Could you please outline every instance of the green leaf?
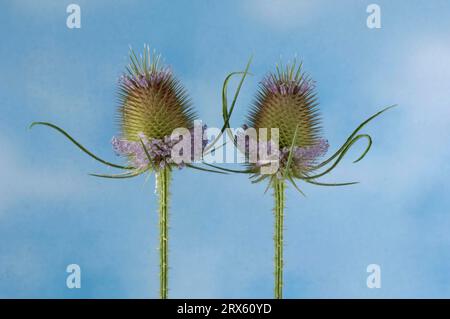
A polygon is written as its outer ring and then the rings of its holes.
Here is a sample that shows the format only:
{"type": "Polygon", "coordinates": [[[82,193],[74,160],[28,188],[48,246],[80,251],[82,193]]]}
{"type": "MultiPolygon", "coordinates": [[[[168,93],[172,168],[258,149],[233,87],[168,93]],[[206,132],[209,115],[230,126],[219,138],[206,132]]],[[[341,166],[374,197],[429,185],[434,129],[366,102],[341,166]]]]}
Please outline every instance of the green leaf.
{"type": "Polygon", "coordinates": [[[220,171],[204,168],[197,166],[196,166],[192,164],[186,164],[187,167],[194,169],[203,171],[208,172],[216,173],[221,174],[226,174],[228,173],[220,171]]]}
{"type": "Polygon", "coordinates": [[[156,171],[156,167],[155,169],[153,162],[149,153],[142,139],[140,137],[140,141],[146,155],[149,161],[149,162],[153,169],[154,170],[156,171]]]}
{"type": "Polygon", "coordinates": [[[369,143],[368,147],[367,147],[362,156],[361,156],[355,161],[353,162],[357,162],[361,160],[367,153],[370,148],[372,141],[369,135],[365,134],[359,134],[361,135],[354,136],[352,140],[348,143],[346,144],[344,149],[342,150],[337,159],[328,169],[321,173],[312,176],[308,176],[303,178],[305,181],[315,179],[323,176],[330,172],[336,167],[346,154],[352,146],[355,142],[356,143],[359,139],[364,138],[368,139],[369,143]]]}
{"type": "Polygon", "coordinates": [[[203,162],[202,164],[206,165],[207,166],[222,170],[227,172],[236,173],[241,173],[246,174],[251,172],[251,170],[250,169],[246,170],[236,170],[224,168],[219,166],[203,162]]]}
{"type": "MultiPolygon", "coordinates": [[[[220,147],[216,147],[215,146],[214,151],[217,151],[224,147],[227,143],[228,142],[224,142],[224,143],[219,146],[220,147]]],[[[210,154],[210,152],[211,154],[213,150],[211,149],[207,150],[209,151],[204,151],[203,153],[203,157],[204,157],[210,154]]]]}
{"type": "MultiPolygon", "coordinates": [[[[397,106],[398,105],[392,105],[388,107],[387,107],[376,113],[361,123],[352,133],[347,139],[345,143],[329,158],[318,165],[313,167],[314,169],[318,169],[326,165],[332,161],[347,147],[348,143],[350,143],[356,134],[366,125],[371,121],[385,112],[397,106]]],[[[366,150],[362,157],[355,161],[357,162],[363,158],[369,150],[366,150]]]]}
{"type": "Polygon", "coordinates": [[[239,83],[237,88],[229,111],[228,112],[227,97],[227,88],[230,77],[224,82],[224,84],[222,92],[222,112],[224,122],[224,126],[226,126],[227,130],[228,133],[231,140],[234,141],[234,137],[229,129],[230,127],[229,123],[231,118],[231,115],[233,111],[242,86],[252,61],[252,57],[251,56],[243,73],[243,75],[240,82],[239,83]]]}
{"type": "Polygon", "coordinates": [[[301,190],[297,185],[295,181],[292,177],[293,176],[288,176],[289,181],[291,182],[294,187],[299,193],[305,197],[306,197],[305,193],[302,191],[301,190]]]}
{"type": "MultiPolygon", "coordinates": [[[[240,91],[244,81],[248,73],[248,70],[250,66],[252,58],[250,58],[245,69],[245,71],[241,72],[233,72],[228,74],[225,79],[223,84],[222,93],[222,114],[224,121],[223,127],[222,127],[219,135],[205,148],[204,152],[206,152],[213,147],[222,136],[224,131],[228,129],[231,116],[233,111],[240,91]],[[227,90],[230,79],[234,76],[242,73],[242,77],[236,90],[232,104],[228,112],[227,90]]],[[[234,138],[230,138],[233,140],[234,142],[234,138]]]]}
{"type": "Polygon", "coordinates": [[[253,184],[255,184],[260,182],[266,179],[266,177],[267,179],[269,175],[253,175],[252,178],[256,178],[255,179],[250,182],[253,184]],[[257,178],[254,177],[258,176],[257,178]]]}
{"type": "Polygon", "coordinates": [[[318,182],[310,180],[305,180],[305,182],[316,185],[321,186],[332,186],[330,187],[337,186],[345,186],[357,184],[360,182],[355,182],[337,183],[326,183],[318,182]]]}
{"type": "Polygon", "coordinates": [[[372,139],[370,135],[366,134],[360,134],[357,139],[356,136],[349,145],[349,147],[355,143],[360,139],[362,138],[366,138],[368,140],[368,144],[365,150],[359,158],[352,162],[355,163],[356,163],[363,159],[369,151],[372,145],[372,139]]]}
{"type": "Polygon", "coordinates": [[[103,178],[116,179],[122,179],[135,177],[140,175],[146,171],[147,170],[139,170],[139,171],[123,173],[124,174],[117,174],[113,175],[105,174],[93,174],[95,173],[88,174],[91,176],[103,178]]]}
{"type": "Polygon", "coordinates": [[[299,126],[297,124],[294,134],[290,148],[287,164],[283,176],[284,180],[287,176],[289,171],[293,156],[293,149],[294,149],[297,136],[299,126]]]}
{"type": "Polygon", "coordinates": [[[30,125],[30,129],[37,125],[47,126],[54,129],[62,134],[67,138],[80,149],[87,154],[96,160],[106,165],[116,168],[127,170],[134,169],[134,167],[128,166],[116,165],[118,164],[111,163],[98,157],[88,150],[78,142],[65,131],[61,128],[51,123],[45,122],[34,122],[30,125]]]}
{"type": "Polygon", "coordinates": [[[265,195],[273,183],[274,182],[274,178],[276,178],[276,177],[272,175],[266,188],[264,192],[265,195]]]}

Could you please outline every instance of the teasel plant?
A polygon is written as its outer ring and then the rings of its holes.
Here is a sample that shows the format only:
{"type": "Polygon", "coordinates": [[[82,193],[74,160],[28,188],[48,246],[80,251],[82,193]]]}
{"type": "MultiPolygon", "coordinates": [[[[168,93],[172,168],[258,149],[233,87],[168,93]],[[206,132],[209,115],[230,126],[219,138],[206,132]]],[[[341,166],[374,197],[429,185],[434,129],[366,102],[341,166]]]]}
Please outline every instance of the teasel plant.
{"type": "Polygon", "coordinates": [[[356,127],[341,146],[327,158],[321,160],[327,153],[329,146],[328,142],[322,135],[322,124],[315,82],[308,74],[303,71],[302,64],[295,61],[286,65],[278,64],[275,71],[267,74],[259,84],[259,88],[246,119],[246,123],[242,126],[244,139],[239,140],[239,132],[235,135],[230,127],[230,120],[235,104],[235,99],[229,109],[226,100],[228,82],[234,74],[243,74],[242,79],[248,74],[249,63],[245,71],[231,74],[226,78],[223,88],[223,102],[222,113],[225,131],[234,142],[236,148],[244,154],[246,160],[245,169],[241,170],[230,169],[222,166],[205,164],[212,168],[222,170],[226,172],[248,174],[252,183],[267,182],[265,193],[272,187],[274,200],[274,299],[283,299],[283,273],[284,215],[287,185],[293,186],[301,195],[305,196],[299,185],[299,181],[318,186],[330,187],[355,185],[359,182],[325,183],[320,180],[335,169],[355,143],[361,140],[366,142],[365,148],[361,154],[353,163],[359,162],[367,155],[372,145],[372,138],[369,134],[361,133],[362,129],[370,122],[397,105],[392,105],[381,110],[368,118],[356,127]],[[262,174],[262,168],[271,164],[265,159],[260,157],[260,150],[276,155],[278,163],[276,171],[262,174]],[[256,150],[258,154],[255,162],[250,161],[250,155],[252,151],[250,146],[251,136],[246,136],[245,131],[251,128],[255,129],[257,135],[256,150]],[[271,135],[271,128],[279,129],[276,137],[271,135]],[[265,136],[259,136],[259,129],[267,129],[265,136]],[[279,143],[274,143],[275,137],[279,143]]]}
{"type": "Polygon", "coordinates": [[[124,159],[125,165],[113,163],[101,158],[89,150],[58,125],[47,122],[33,122],[30,127],[39,126],[45,126],[55,130],[63,135],[83,152],[102,164],[124,172],[116,174],[88,174],[92,176],[110,179],[126,179],[135,177],[145,174],[155,174],[155,185],[159,203],[159,227],[160,233],[159,243],[160,265],[159,269],[160,283],[160,299],[168,299],[168,280],[169,200],[169,190],[173,171],[185,167],[211,173],[228,174],[224,172],[206,167],[202,164],[202,157],[210,152],[215,148],[213,143],[209,143],[205,136],[206,125],[202,126],[196,131],[195,124],[197,117],[187,92],[168,66],[164,65],[160,55],[150,51],[149,46],[144,46],[144,52],[138,56],[130,47],[130,62],[123,75],[119,78],[118,89],[118,106],[117,117],[120,135],[113,137],[111,142],[115,153],[124,159]],[[180,140],[172,136],[173,131],[180,128],[188,129],[191,134],[190,149],[191,153],[190,160],[178,162],[174,160],[171,154],[174,147],[180,140]],[[200,132],[201,136],[195,136],[196,132],[200,132]]]}

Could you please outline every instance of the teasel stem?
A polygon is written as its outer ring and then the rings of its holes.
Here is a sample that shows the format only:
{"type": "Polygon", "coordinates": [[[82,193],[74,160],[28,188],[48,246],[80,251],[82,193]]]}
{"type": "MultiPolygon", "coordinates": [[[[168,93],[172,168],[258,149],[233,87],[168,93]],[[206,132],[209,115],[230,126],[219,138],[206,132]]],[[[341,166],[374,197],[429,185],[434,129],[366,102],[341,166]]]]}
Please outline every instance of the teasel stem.
{"type": "Polygon", "coordinates": [[[275,269],[274,274],[275,278],[275,282],[274,293],[275,299],[282,299],[283,291],[283,231],[284,217],[285,195],[285,182],[283,179],[279,180],[275,178],[273,183],[275,202],[275,206],[274,210],[275,218],[274,241],[275,254],[274,255],[275,269]]]}
{"type": "Polygon", "coordinates": [[[159,214],[160,236],[160,248],[159,246],[160,254],[160,299],[168,299],[168,227],[169,195],[169,188],[171,176],[171,172],[169,167],[165,167],[155,174],[157,179],[156,182],[159,199],[159,214]]]}

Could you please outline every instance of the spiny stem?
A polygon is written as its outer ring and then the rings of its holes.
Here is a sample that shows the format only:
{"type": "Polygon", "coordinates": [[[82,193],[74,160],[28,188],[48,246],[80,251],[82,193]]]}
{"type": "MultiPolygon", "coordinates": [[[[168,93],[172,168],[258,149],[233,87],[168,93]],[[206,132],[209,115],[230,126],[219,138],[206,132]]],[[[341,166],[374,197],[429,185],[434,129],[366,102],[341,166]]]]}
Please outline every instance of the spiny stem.
{"type": "Polygon", "coordinates": [[[275,253],[274,262],[275,260],[275,270],[274,274],[275,278],[275,282],[274,293],[275,299],[282,299],[283,285],[283,230],[284,214],[285,192],[285,181],[276,179],[273,184],[275,201],[275,206],[274,210],[275,218],[274,243],[275,253]]]}
{"type": "Polygon", "coordinates": [[[157,186],[159,197],[159,214],[160,236],[160,248],[159,246],[160,254],[160,299],[168,299],[168,221],[169,199],[170,170],[170,168],[164,168],[157,173],[157,186]]]}

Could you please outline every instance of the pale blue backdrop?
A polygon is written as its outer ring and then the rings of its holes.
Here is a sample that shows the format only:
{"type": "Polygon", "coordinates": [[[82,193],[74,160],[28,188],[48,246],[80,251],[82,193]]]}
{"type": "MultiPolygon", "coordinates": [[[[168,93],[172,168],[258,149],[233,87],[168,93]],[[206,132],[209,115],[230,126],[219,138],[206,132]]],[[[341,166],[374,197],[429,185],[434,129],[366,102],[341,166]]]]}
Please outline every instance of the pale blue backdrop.
{"type": "MultiPolygon", "coordinates": [[[[105,168],[82,154],[57,133],[44,128],[28,129],[30,122],[44,119],[62,126],[101,156],[117,161],[109,142],[115,131],[116,83],[127,62],[128,47],[140,49],[146,43],[163,54],[191,95],[202,120],[213,126],[220,126],[220,87],[226,73],[242,69],[251,54],[254,58],[250,77],[244,86],[232,125],[240,126],[260,80],[280,60],[287,62],[297,55],[316,81],[324,122],[324,132],[334,151],[359,122],[386,105],[397,103],[401,106],[375,121],[365,130],[374,137],[373,149],[362,163],[351,164],[363,147],[356,147],[341,167],[325,181],[360,180],[360,185],[343,188],[319,188],[302,185],[306,198],[289,188],[286,215],[285,296],[289,298],[334,297],[450,297],[449,135],[450,131],[450,2],[446,0],[420,1],[349,0],[337,1],[263,0],[123,1],[44,1],[25,0],[0,2],[0,148],[0,297],[76,298],[85,297],[120,297],[157,298],[158,290],[157,214],[153,179],[105,180],[88,177],[87,172],[105,172],[105,168]],[[72,2],[81,5],[82,29],[66,28],[66,6],[72,2]],[[78,263],[82,270],[82,289],[66,288],[66,265],[78,263]],[[382,29],[368,29],[366,7],[373,1],[381,6],[382,29]],[[382,288],[368,290],[366,266],[373,263],[381,265],[382,288]]],[[[272,298],[272,196],[264,193],[264,185],[253,186],[245,176],[219,176],[184,170],[174,173],[170,233],[170,297],[272,298]]]]}

